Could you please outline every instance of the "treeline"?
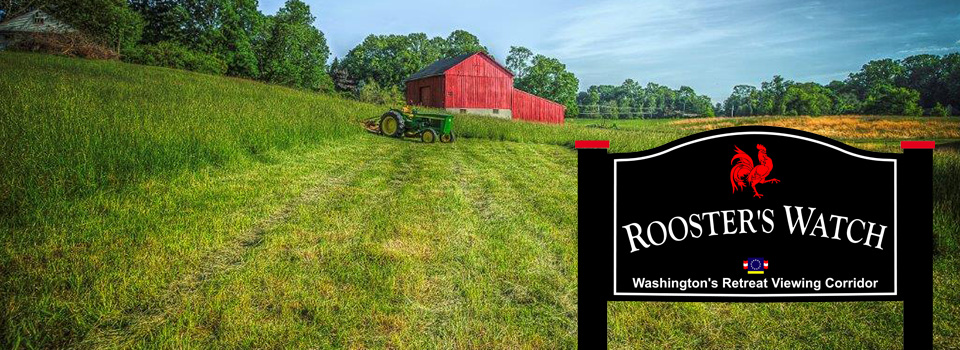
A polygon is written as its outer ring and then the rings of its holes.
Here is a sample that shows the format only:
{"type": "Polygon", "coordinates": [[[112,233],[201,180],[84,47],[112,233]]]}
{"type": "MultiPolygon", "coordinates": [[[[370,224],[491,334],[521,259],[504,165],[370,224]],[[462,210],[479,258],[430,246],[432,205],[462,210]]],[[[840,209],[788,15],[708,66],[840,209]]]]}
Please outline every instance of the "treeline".
{"type": "Polygon", "coordinates": [[[487,52],[487,48],[481,44],[476,36],[466,31],[456,30],[446,37],[429,37],[423,33],[414,33],[406,35],[369,35],[359,44],[348,52],[342,59],[336,57],[331,64],[330,71],[336,91],[344,95],[353,96],[362,101],[382,104],[395,105],[404,104],[404,79],[437,60],[466,53],[482,51],[487,52]]]}
{"type": "Polygon", "coordinates": [[[46,1],[11,0],[3,4],[8,16],[14,16],[35,8],[40,8],[118,53],[123,61],[182,69],[212,74],[221,74],[257,80],[316,91],[333,91],[333,86],[325,65],[330,55],[323,33],[313,26],[315,19],[311,14],[309,6],[300,0],[288,0],[275,15],[263,15],[257,8],[257,0],[50,0],[46,1]]]}
{"type": "MultiPolygon", "coordinates": [[[[347,92],[356,91],[355,95],[363,101],[392,104],[403,100],[404,80],[415,72],[440,59],[479,51],[489,54],[488,50],[475,35],[463,30],[456,30],[445,38],[439,37],[429,38],[426,34],[416,33],[405,35],[371,35],[351,50],[342,60],[335,58],[330,70],[336,90],[347,92]]],[[[516,88],[566,105],[568,116],[576,116],[578,112],[576,97],[579,81],[559,60],[535,53],[524,47],[512,46],[505,63],[506,67],[515,74],[514,84],[516,88]]]]}
{"type": "Polygon", "coordinates": [[[580,117],[589,118],[623,119],[638,118],[652,118],[686,116],[714,116],[714,109],[711,105],[711,99],[704,95],[699,95],[691,88],[687,86],[682,86],[678,89],[674,90],[660,84],[652,83],[642,86],[632,79],[627,79],[620,86],[608,85],[595,85],[578,94],[576,101],[580,106],[580,117]]]}
{"type": "Polygon", "coordinates": [[[811,82],[797,83],[775,75],[771,81],[762,83],[760,88],[748,85],[735,86],[731,95],[721,104],[715,107],[723,116],[782,115],[869,114],[876,115],[922,115],[943,116],[960,114],[960,53],[952,53],[942,56],[926,54],[907,57],[901,60],[885,59],[872,61],[862,66],[861,70],[851,74],[843,81],[833,81],[825,86],[811,82]]]}
{"type": "Polygon", "coordinates": [[[832,114],[911,115],[943,116],[960,114],[960,52],[942,56],[926,54],[907,57],[901,60],[885,59],[871,61],[842,81],[833,81],[826,85],[810,82],[795,82],[776,75],[769,81],[761,82],[760,88],[750,85],[736,85],[727,100],[711,106],[711,99],[703,95],[697,95],[691,87],[683,86],[676,90],[654,83],[649,83],[644,87],[629,78],[620,85],[594,85],[578,94],[576,101],[581,108],[579,116],[586,118],[609,118],[613,119],[706,116],[808,115],[815,116],[832,114]]]}

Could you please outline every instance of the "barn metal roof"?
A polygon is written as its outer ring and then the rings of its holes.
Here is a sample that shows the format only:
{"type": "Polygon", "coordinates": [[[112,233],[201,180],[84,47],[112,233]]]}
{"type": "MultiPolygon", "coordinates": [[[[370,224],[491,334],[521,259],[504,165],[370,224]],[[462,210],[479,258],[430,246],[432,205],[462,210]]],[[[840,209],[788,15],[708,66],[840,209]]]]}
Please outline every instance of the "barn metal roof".
{"type": "Polygon", "coordinates": [[[433,76],[441,75],[454,66],[474,55],[479,54],[486,56],[492,61],[506,71],[507,73],[513,75],[510,71],[482,52],[473,52],[447,58],[441,59],[431,64],[408,77],[405,81],[415,80],[433,76]]]}
{"type": "Polygon", "coordinates": [[[39,33],[68,33],[76,30],[67,24],[56,19],[40,10],[34,10],[0,23],[0,32],[16,32],[39,33]],[[42,18],[42,24],[37,22],[37,18],[42,18]]]}

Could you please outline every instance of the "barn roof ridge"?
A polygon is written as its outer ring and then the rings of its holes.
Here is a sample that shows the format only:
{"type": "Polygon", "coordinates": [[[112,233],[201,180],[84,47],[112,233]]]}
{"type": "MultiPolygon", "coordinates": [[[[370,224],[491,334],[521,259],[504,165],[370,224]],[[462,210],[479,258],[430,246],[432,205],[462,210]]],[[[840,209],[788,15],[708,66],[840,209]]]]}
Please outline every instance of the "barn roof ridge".
{"type": "Polygon", "coordinates": [[[511,71],[502,65],[490,56],[482,51],[478,51],[441,59],[434,62],[404,80],[405,82],[429,77],[441,75],[451,68],[471,57],[478,54],[483,55],[511,76],[515,75],[511,71]]]}

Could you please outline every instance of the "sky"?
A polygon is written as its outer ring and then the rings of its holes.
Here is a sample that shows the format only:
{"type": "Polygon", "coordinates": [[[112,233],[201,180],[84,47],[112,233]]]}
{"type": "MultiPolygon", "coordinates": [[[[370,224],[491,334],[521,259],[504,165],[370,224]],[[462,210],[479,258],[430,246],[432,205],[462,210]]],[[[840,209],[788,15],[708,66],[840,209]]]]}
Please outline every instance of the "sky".
{"type": "MultiPolygon", "coordinates": [[[[534,52],[559,59],[580,79],[580,90],[599,84],[620,85],[627,77],[644,84],[654,82],[676,89],[685,84],[719,102],[729,96],[735,84],[758,85],[778,74],[789,80],[828,83],[833,80],[841,80],[870,60],[885,58],[897,59],[916,54],[943,54],[960,51],[960,0],[908,0],[886,1],[848,0],[801,1],[765,0],[696,0],[516,1],[489,0],[477,1],[427,1],[419,0],[397,1],[366,0],[338,1],[305,0],[318,20],[313,24],[325,34],[333,56],[342,57],[369,34],[405,34],[418,32],[445,37],[454,30],[462,29],[475,34],[502,64],[512,46],[525,46],[534,52]]],[[[283,4],[284,0],[260,0],[260,10],[273,15],[283,4]]]]}

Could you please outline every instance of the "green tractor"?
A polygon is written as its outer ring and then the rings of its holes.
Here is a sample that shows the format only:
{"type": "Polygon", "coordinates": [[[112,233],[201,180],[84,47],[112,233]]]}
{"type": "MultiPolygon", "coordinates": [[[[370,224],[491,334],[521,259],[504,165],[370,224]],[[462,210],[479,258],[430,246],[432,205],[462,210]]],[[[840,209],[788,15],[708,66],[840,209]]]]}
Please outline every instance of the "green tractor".
{"type": "Polygon", "coordinates": [[[425,143],[434,143],[438,139],[444,143],[453,142],[455,138],[453,130],[453,115],[434,113],[422,113],[407,107],[401,110],[391,109],[383,114],[379,119],[371,119],[366,122],[366,129],[371,132],[399,138],[408,137],[418,137],[425,143]]]}

